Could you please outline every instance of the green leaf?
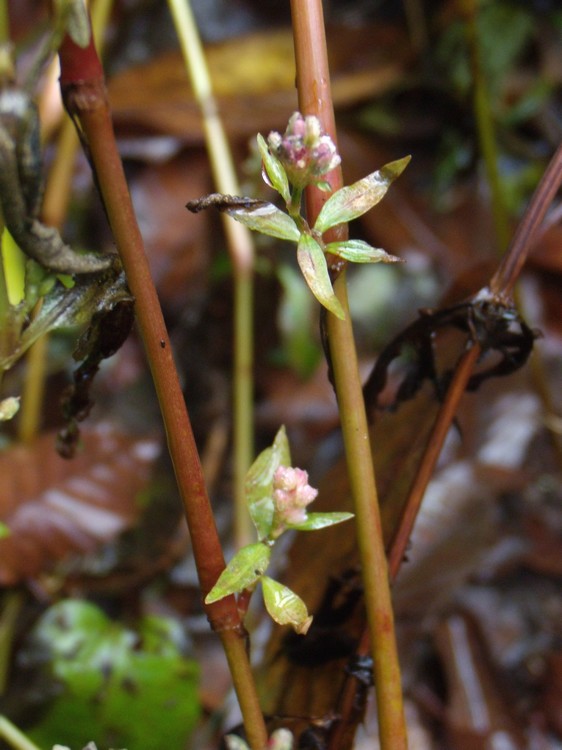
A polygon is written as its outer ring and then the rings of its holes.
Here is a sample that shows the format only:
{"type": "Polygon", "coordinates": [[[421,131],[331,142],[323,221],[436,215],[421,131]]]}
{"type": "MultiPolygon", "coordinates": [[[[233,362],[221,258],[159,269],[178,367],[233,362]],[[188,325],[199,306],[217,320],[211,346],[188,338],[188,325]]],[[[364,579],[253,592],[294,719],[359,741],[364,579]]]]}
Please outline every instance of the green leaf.
{"type": "Polygon", "coordinates": [[[267,610],[274,621],[281,625],[291,625],[298,634],[305,634],[309,628],[313,618],[309,615],[305,604],[302,599],[289,588],[266,576],[262,578],[264,602],[267,610]]]}
{"type": "Polygon", "coordinates": [[[262,135],[258,133],[257,138],[258,146],[262,159],[266,174],[272,187],[282,196],[287,204],[290,200],[290,193],[289,184],[286,172],[280,161],[275,156],[270,153],[266,142],[262,135]]]}
{"type": "Polygon", "coordinates": [[[321,233],[336,225],[348,222],[364,214],[381,200],[394,180],[400,175],[412,157],[408,156],[387,164],[380,169],[351,185],[340,189],[329,198],[322,208],[314,226],[315,230],[321,233]]]}
{"type": "Polygon", "coordinates": [[[260,542],[255,544],[248,545],[237,552],[220,576],[217,582],[205,599],[205,604],[210,604],[227,596],[241,591],[257,582],[269,565],[272,549],[265,544],[260,542]]]}
{"type": "Polygon", "coordinates": [[[297,226],[291,217],[269,202],[261,202],[257,205],[251,205],[244,207],[228,208],[224,209],[231,217],[248,227],[250,229],[275,238],[291,241],[298,242],[300,236],[300,232],[297,226]]]}
{"type": "Polygon", "coordinates": [[[273,477],[279,466],[291,466],[291,460],[289,444],[284,426],[279,429],[272,445],[261,452],[247,472],[246,481],[246,500],[252,520],[257,530],[260,539],[264,539],[268,536],[271,529],[274,511],[273,496],[273,477]]]}
{"type": "Polygon", "coordinates": [[[373,247],[366,242],[359,240],[347,240],[340,242],[333,242],[326,245],[326,251],[349,261],[359,263],[367,263],[382,262],[386,263],[397,262],[401,262],[401,259],[388,253],[382,249],[373,247]]]}
{"type": "Polygon", "coordinates": [[[312,292],[321,304],[340,319],[344,319],[345,315],[342,307],[333,290],[327,267],[326,259],[323,250],[312,236],[306,233],[301,235],[298,245],[297,254],[297,259],[302,272],[307,283],[312,292]]]}
{"type": "Polygon", "coordinates": [[[38,621],[25,652],[26,662],[41,671],[41,681],[31,692],[42,695],[48,703],[39,714],[39,721],[28,733],[42,747],[51,747],[62,739],[72,747],[83,747],[92,739],[99,748],[126,747],[138,750],[159,750],[163,748],[184,747],[200,712],[197,665],[183,656],[187,643],[185,635],[178,622],[154,616],[141,621],[137,632],[107,618],[103,612],[90,603],[67,600],[54,605],[38,621]],[[53,685],[52,693],[46,694],[45,685],[53,685]]]}
{"type": "Polygon", "coordinates": [[[346,512],[334,512],[330,513],[307,513],[307,520],[298,524],[288,524],[288,528],[290,528],[301,531],[311,531],[329,527],[343,522],[349,520],[354,517],[354,514],[346,512]]]}

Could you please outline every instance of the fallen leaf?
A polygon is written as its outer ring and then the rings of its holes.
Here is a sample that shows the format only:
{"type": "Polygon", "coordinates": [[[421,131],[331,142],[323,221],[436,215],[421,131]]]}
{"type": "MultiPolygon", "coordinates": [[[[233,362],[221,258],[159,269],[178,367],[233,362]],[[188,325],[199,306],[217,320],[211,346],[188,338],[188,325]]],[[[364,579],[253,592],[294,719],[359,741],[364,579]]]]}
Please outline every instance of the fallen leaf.
{"type": "Polygon", "coordinates": [[[140,509],[135,497],[147,482],[151,467],[159,452],[159,443],[154,437],[131,437],[108,423],[101,423],[83,432],[82,449],[72,461],[64,460],[55,453],[55,436],[51,433],[44,434],[28,445],[14,445],[0,455],[0,521],[8,527],[10,535],[0,540],[0,585],[12,585],[26,578],[36,576],[70,553],[83,553],[91,551],[132,525],[140,509]]]}

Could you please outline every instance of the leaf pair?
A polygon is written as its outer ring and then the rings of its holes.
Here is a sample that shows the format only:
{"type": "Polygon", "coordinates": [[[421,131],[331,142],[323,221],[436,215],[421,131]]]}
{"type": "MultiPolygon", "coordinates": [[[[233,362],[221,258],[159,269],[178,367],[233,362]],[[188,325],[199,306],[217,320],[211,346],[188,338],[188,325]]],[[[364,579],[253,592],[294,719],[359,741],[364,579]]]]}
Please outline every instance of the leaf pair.
{"type": "Polygon", "coordinates": [[[312,513],[306,515],[306,520],[296,523],[283,523],[280,530],[278,515],[274,498],[274,478],[280,467],[291,467],[290,450],[285,428],[281,426],[271,446],[262,451],[248,471],[246,479],[246,498],[249,511],[260,541],[246,546],[235,554],[205,599],[205,604],[211,604],[227,596],[241,592],[246,589],[252,591],[261,580],[266,609],[276,622],[283,625],[290,624],[297,633],[305,634],[312,620],[303,601],[292,591],[278,582],[264,575],[270,563],[272,547],[281,532],[287,529],[310,531],[328,527],[352,518],[351,513],[312,513]]]}

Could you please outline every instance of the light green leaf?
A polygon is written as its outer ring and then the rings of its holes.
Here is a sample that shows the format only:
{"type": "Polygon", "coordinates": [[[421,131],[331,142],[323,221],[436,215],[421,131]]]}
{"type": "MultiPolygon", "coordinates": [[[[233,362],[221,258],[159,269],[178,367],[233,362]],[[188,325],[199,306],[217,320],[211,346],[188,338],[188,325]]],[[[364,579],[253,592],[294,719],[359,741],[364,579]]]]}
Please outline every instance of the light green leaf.
{"type": "Polygon", "coordinates": [[[217,582],[205,599],[205,604],[210,604],[231,594],[239,592],[257,582],[267,568],[270,560],[271,548],[262,543],[255,543],[243,548],[234,556],[220,576],[217,582]]]}
{"type": "Polygon", "coordinates": [[[382,262],[386,263],[397,262],[401,262],[401,259],[388,253],[382,249],[373,247],[366,242],[359,240],[347,240],[340,242],[333,242],[326,245],[326,251],[349,261],[359,263],[367,263],[382,262]]]}
{"type": "Polygon", "coordinates": [[[266,142],[262,135],[258,133],[257,138],[258,146],[262,159],[266,174],[272,187],[282,196],[287,204],[290,200],[290,193],[289,184],[286,172],[280,161],[275,156],[270,153],[266,142]]]}
{"type": "Polygon", "coordinates": [[[279,429],[272,445],[260,453],[248,471],[246,478],[246,499],[250,515],[258,533],[259,539],[264,539],[268,536],[271,529],[274,511],[273,498],[273,477],[276,470],[281,466],[291,466],[291,460],[289,444],[284,426],[279,429]]]}
{"type": "Polygon", "coordinates": [[[412,157],[408,156],[384,166],[379,170],[369,175],[350,186],[341,188],[328,199],[322,208],[314,226],[315,230],[321,233],[336,225],[348,222],[364,214],[381,200],[394,180],[400,175],[412,157]]]}
{"type": "Polygon", "coordinates": [[[227,208],[226,212],[233,218],[246,226],[250,229],[280,239],[297,242],[300,237],[300,232],[292,218],[271,203],[267,202],[261,202],[257,204],[245,207],[227,208]]]}
{"type": "Polygon", "coordinates": [[[0,539],[6,538],[6,537],[10,536],[11,532],[10,528],[6,525],[5,524],[0,522],[0,539]]]}
{"type": "Polygon", "coordinates": [[[354,517],[354,514],[346,512],[334,512],[330,513],[307,513],[307,520],[298,524],[288,524],[288,528],[290,528],[301,531],[311,531],[329,527],[343,522],[349,520],[354,517]]]}
{"type": "Polygon", "coordinates": [[[289,588],[266,576],[262,578],[264,602],[267,610],[274,621],[281,625],[291,625],[298,634],[306,634],[312,622],[313,617],[309,615],[305,604],[302,599],[289,588]]]}
{"type": "Polygon", "coordinates": [[[298,244],[297,255],[298,264],[311,291],[321,304],[340,319],[345,319],[345,314],[341,305],[334,293],[327,267],[326,259],[323,250],[313,237],[307,234],[302,234],[298,244]]]}

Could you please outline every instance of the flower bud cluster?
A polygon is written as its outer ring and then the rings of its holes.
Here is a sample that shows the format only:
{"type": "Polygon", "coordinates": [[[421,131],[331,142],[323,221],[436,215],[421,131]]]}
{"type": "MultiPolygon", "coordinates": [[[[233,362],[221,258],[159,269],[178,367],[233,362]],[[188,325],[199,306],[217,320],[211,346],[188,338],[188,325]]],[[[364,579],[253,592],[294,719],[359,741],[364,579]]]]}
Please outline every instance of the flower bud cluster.
{"type": "Polygon", "coordinates": [[[273,527],[275,531],[273,535],[277,536],[284,530],[287,525],[295,525],[307,521],[306,507],[317,497],[318,491],[308,484],[308,473],[299,468],[280,466],[274,473],[273,483],[274,521],[273,527]]]}
{"type": "Polygon", "coordinates": [[[304,116],[296,111],[291,117],[284,135],[277,132],[271,132],[267,140],[270,151],[281,163],[286,171],[289,180],[296,188],[303,188],[310,184],[317,182],[327,173],[339,165],[341,161],[334,144],[330,137],[323,134],[319,120],[314,116],[304,116]]]}

